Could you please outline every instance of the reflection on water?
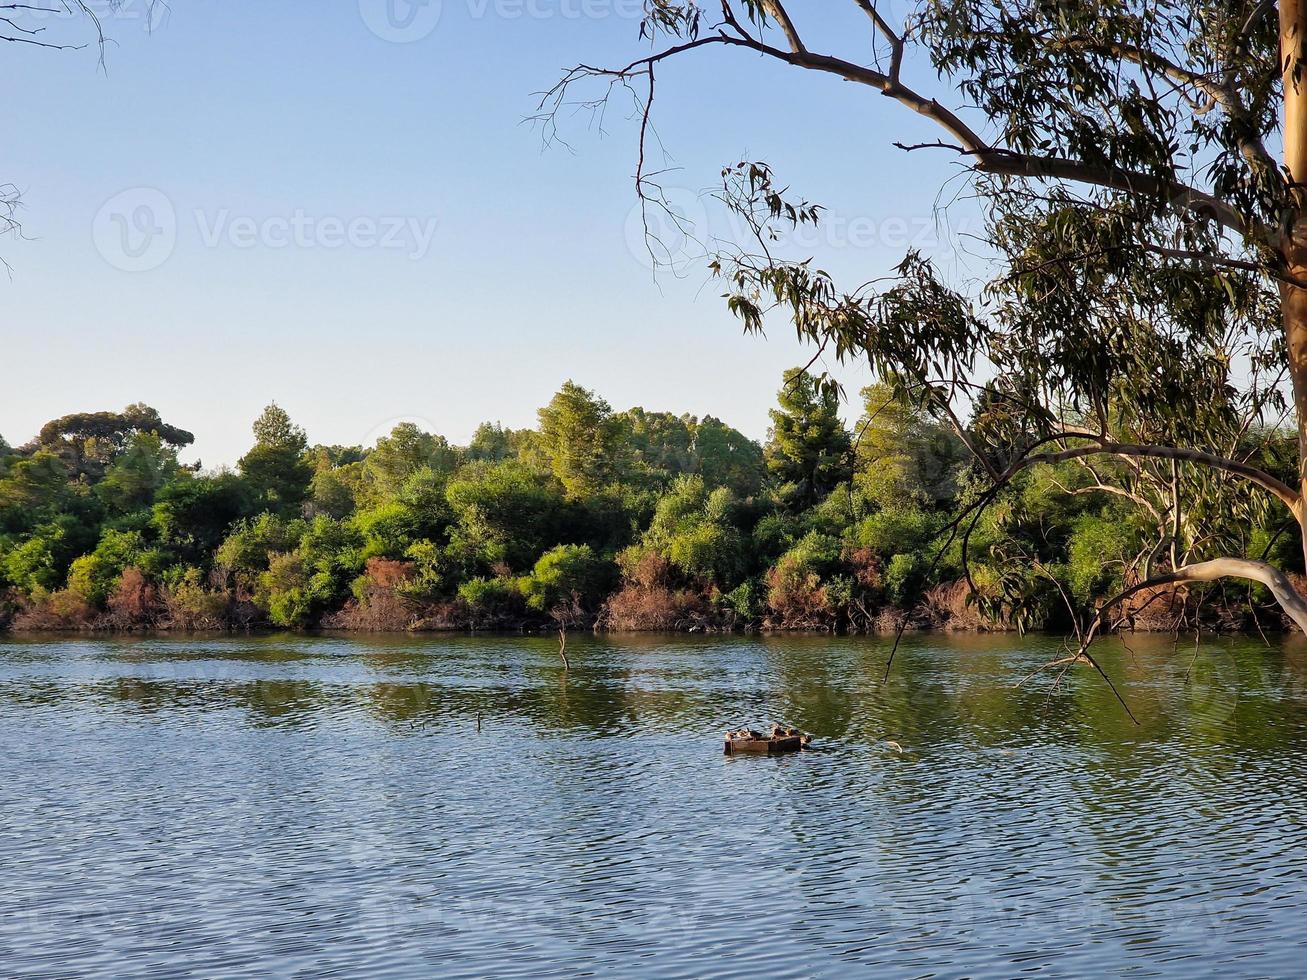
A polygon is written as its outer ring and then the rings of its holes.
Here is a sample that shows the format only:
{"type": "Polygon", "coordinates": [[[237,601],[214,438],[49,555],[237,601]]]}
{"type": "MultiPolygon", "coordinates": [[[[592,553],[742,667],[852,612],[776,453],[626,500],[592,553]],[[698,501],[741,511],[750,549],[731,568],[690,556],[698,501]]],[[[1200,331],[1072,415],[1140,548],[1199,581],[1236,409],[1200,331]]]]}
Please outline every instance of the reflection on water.
{"type": "Polygon", "coordinates": [[[1307,899],[1302,801],[1307,795],[1307,646],[1302,641],[1188,640],[1138,637],[1100,652],[1140,723],[1135,726],[1093,674],[1023,676],[1057,655],[1059,641],[1040,637],[910,637],[883,683],[887,641],[861,638],[613,638],[568,640],[574,667],[563,676],[551,640],[530,638],[221,636],[179,639],[0,639],[0,863],[0,973],[33,976],[497,975],[818,976],[847,974],[1013,976],[1019,972],[1283,975],[1298,972],[1307,899]],[[725,727],[777,720],[813,731],[823,751],[776,759],[722,757],[719,739],[725,727]]]}

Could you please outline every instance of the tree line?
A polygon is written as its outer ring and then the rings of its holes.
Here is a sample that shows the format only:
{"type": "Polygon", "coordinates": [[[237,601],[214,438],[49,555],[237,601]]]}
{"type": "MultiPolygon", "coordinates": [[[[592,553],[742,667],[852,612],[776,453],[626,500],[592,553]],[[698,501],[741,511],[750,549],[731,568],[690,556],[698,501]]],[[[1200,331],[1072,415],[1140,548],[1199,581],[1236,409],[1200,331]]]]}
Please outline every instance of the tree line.
{"type": "MultiPolygon", "coordinates": [[[[984,485],[958,434],[880,383],[862,390],[862,416],[851,431],[841,422],[839,389],[797,367],[785,373],[764,445],[717,419],[634,408],[618,412],[594,392],[568,381],[538,413],[537,428],[516,430],[483,423],[465,447],[405,422],[370,447],[314,445],[281,407],[270,404],[253,424],[254,443],[232,470],[205,471],[178,461],[194,438],[145,405],[55,418],[26,446],[0,449],[0,620],[18,629],[175,628],[518,629],[595,626],[617,630],[768,629],[871,631],[911,626],[1066,628],[1078,613],[1127,586],[1157,531],[1156,510],[1106,488],[1101,467],[1080,459],[1032,467],[1013,481],[964,537],[956,519],[984,485]]],[[[1228,626],[1277,625],[1255,586],[1217,595],[1185,591],[1141,596],[1133,607],[1137,626],[1176,626],[1202,619],[1228,626]]],[[[1231,521],[1222,543],[1291,566],[1298,551],[1270,521],[1231,521]]]]}

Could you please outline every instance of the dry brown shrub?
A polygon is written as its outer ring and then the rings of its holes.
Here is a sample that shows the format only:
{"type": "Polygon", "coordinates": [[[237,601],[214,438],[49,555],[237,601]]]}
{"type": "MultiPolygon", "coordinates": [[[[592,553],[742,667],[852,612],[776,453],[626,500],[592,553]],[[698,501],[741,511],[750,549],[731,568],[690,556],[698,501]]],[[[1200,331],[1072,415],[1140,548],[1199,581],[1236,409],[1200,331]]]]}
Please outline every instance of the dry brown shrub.
{"type": "Polygon", "coordinates": [[[121,574],[113,592],[107,600],[107,611],[97,624],[102,627],[119,630],[148,629],[158,624],[164,611],[157,589],[137,567],[127,567],[121,574]]]}
{"type": "Polygon", "coordinates": [[[442,601],[423,604],[417,611],[410,629],[416,631],[432,631],[461,630],[469,628],[465,606],[457,601],[442,601]]]}
{"type": "Polygon", "coordinates": [[[80,594],[67,590],[60,590],[29,602],[15,614],[12,626],[18,630],[30,630],[37,631],[90,629],[97,617],[97,612],[80,594]]]}
{"type": "Polygon", "coordinates": [[[15,590],[0,590],[0,631],[9,628],[12,624],[14,618],[22,607],[23,603],[20,595],[15,590]]]}
{"type": "Polygon", "coordinates": [[[623,587],[609,598],[600,615],[599,624],[602,628],[622,632],[666,632],[706,626],[711,617],[710,602],[696,591],[674,587],[674,570],[666,557],[652,550],[640,552],[633,549],[619,558],[623,573],[623,587]]]}
{"type": "Polygon", "coordinates": [[[821,585],[820,576],[811,572],[805,572],[795,564],[782,558],[766,575],[769,613],[763,622],[767,629],[796,630],[828,630],[835,625],[836,611],[832,609],[826,588],[821,585]]]}
{"type": "Polygon", "coordinates": [[[324,618],[323,625],[328,628],[381,632],[401,632],[413,629],[418,618],[414,603],[398,593],[397,589],[412,578],[415,568],[412,562],[376,557],[368,559],[365,567],[363,593],[360,598],[351,600],[339,611],[324,618]]]}
{"type": "Polygon", "coordinates": [[[1007,631],[1015,629],[1017,625],[1006,619],[994,619],[985,614],[977,603],[969,600],[972,588],[964,578],[950,582],[938,584],[927,591],[918,609],[921,625],[928,628],[961,631],[1007,631]]]}
{"type": "Polygon", "coordinates": [[[376,557],[367,559],[365,573],[370,588],[381,589],[392,589],[410,580],[415,572],[414,562],[376,557]]]}
{"type": "Polygon", "coordinates": [[[605,608],[601,621],[604,628],[619,631],[675,631],[697,622],[707,615],[706,605],[702,598],[687,590],[674,590],[664,586],[629,583],[610,598],[605,608]]]}
{"type": "Polygon", "coordinates": [[[673,569],[667,558],[654,550],[642,552],[635,561],[625,554],[621,560],[624,584],[631,585],[644,589],[666,588],[672,583],[673,569]]]}
{"type": "Polygon", "coordinates": [[[883,587],[882,561],[874,549],[867,547],[846,549],[843,558],[850,570],[856,583],[865,590],[879,590],[883,587]]]}
{"type": "Polygon", "coordinates": [[[169,628],[185,630],[214,630],[227,628],[233,621],[233,604],[231,595],[221,588],[206,588],[202,582],[197,571],[194,571],[173,588],[164,588],[163,601],[166,611],[166,624],[169,628]]]}
{"type": "Polygon", "coordinates": [[[951,582],[941,583],[930,588],[923,597],[920,608],[926,622],[932,629],[979,630],[984,628],[983,618],[974,603],[969,603],[970,587],[964,578],[951,582]]]}
{"type": "Polygon", "coordinates": [[[1113,621],[1123,621],[1121,627],[1141,632],[1162,632],[1171,631],[1186,624],[1190,617],[1188,589],[1183,586],[1165,585],[1142,590],[1123,601],[1112,614],[1113,621]]]}
{"type": "Polygon", "coordinates": [[[910,630],[919,628],[919,624],[910,620],[906,612],[896,607],[885,607],[878,611],[873,622],[873,630],[878,633],[896,633],[901,630],[910,630]]]}

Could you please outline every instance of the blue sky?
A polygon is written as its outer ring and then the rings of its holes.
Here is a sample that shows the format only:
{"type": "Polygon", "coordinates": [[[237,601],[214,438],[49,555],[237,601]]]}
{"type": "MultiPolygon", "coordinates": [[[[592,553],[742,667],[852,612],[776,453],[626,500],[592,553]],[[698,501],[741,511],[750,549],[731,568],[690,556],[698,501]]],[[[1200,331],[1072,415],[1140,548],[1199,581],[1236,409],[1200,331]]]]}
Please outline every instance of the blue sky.
{"type": "MultiPolygon", "coordinates": [[[[46,52],[9,45],[0,80],[11,94],[0,178],[22,189],[25,241],[0,239],[13,278],[0,281],[6,363],[0,434],[17,445],[55,415],[146,401],[198,437],[193,453],[209,466],[233,462],[250,443],[249,424],[275,398],[318,442],[368,443],[399,419],[413,419],[459,443],[484,419],[522,427],[567,377],[597,390],[614,405],[717,415],[754,437],[763,437],[781,370],[810,357],[780,320],[765,340],[743,336],[699,260],[681,275],[651,275],[632,212],[636,131],[626,103],[614,102],[601,132],[578,114],[563,129],[571,147],[544,148],[539,131],[526,123],[537,93],[577,61],[614,63],[640,50],[636,0],[451,0],[415,9],[398,0],[345,0],[330,4],[174,0],[163,21],[147,32],[142,0],[104,21],[111,42],[101,71],[93,51],[46,52]]],[[[828,207],[828,230],[793,245],[853,283],[884,274],[913,243],[957,266],[935,212],[940,188],[955,171],[946,156],[905,155],[890,144],[934,134],[887,100],[848,83],[769,65],[747,55],[710,53],[663,67],[654,117],[674,171],[664,182],[712,235],[730,231],[721,214],[700,200],[728,161],[766,158],[796,190],[828,207]]],[[[840,19],[825,0],[793,8],[815,41],[861,58],[868,42],[861,19],[840,19]]],[[[85,39],[85,25],[52,18],[49,34],[85,39]]],[[[964,202],[947,211],[955,233],[976,219],[964,202]]],[[[837,371],[854,393],[866,371],[837,371]]]]}

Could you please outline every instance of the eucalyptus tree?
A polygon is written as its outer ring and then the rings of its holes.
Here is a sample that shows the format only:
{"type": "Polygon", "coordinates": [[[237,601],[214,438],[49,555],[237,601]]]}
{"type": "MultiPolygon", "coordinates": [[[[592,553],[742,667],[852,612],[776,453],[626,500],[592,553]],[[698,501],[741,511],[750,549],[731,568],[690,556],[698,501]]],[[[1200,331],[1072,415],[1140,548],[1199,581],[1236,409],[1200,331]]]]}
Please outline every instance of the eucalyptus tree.
{"type": "MultiPolygon", "coordinates": [[[[890,281],[842,287],[810,261],[784,260],[769,246],[788,226],[821,222],[822,208],[787,191],[765,161],[732,162],[722,169],[721,198],[742,220],[745,235],[720,247],[710,267],[726,284],[729,307],[753,333],[772,315],[788,316],[801,335],[839,358],[865,359],[901,400],[923,406],[952,425],[986,480],[960,529],[964,541],[981,512],[1016,474],[1039,463],[1088,461],[1105,492],[1124,492],[1156,505],[1163,534],[1178,535],[1185,493],[1216,485],[1231,515],[1277,509],[1302,533],[1307,469],[1307,0],[905,0],[894,19],[888,0],[647,0],[641,30],[648,52],[623,64],[577,66],[541,101],[541,118],[550,133],[564,106],[599,105],[624,90],[635,100],[640,145],[634,183],[646,208],[666,207],[652,162],[655,83],[687,58],[720,58],[724,97],[739,104],[752,96],[747,80],[761,60],[792,68],[798,76],[840,78],[934,126],[937,138],[894,144],[907,154],[944,154],[964,167],[985,207],[995,273],[982,288],[946,280],[926,257],[909,252],[890,281]],[[1297,438],[1281,472],[1267,445],[1284,424],[1297,438]],[[841,12],[857,30],[829,30],[841,12]],[[818,35],[835,39],[838,51],[810,43],[818,35]]],[[[1307,630],[1307,604],[1280,567],[1219,549],[1216,537],[1191,534],[1172,564],[1128,589],[1237,577],[1263,583],[1297,625],[1307,630]]],[[[832,130],[832,151],[876,142],[848,125],[832,130]]]]}

